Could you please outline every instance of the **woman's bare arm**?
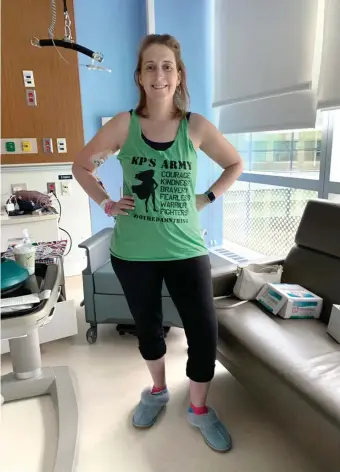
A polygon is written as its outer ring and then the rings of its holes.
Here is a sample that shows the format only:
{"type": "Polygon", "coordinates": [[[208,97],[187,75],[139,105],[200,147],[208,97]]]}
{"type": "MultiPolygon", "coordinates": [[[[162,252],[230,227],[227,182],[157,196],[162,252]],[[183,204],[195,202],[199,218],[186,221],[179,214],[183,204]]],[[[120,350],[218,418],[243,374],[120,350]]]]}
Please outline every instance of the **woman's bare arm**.
{"type": "Polygon", "coordinates": [[[232,144],[227,141],[227,140],[214,125],[201,115],[197,114],[192,114],[190,118],[190,132],[194,145],[199,148],[209,157],[221,167],[223,171],[220,177],[213,184],[210,189],[218,199],[236,180],[242,172],[243,168],[242,158],[232,144]]]}
{"type": "Polygon", "coordinates": [[[80,152],[75,159],[72,167],[73,175],[88,195],[92,199],[98,204],[109,197],[108,195],[94,174],[95,169],[105,162],[108,156],[121,148],[127,138],[130,119],[130,115],[127,111],[117,115],[100,129],[94,137],[80,152]]]}

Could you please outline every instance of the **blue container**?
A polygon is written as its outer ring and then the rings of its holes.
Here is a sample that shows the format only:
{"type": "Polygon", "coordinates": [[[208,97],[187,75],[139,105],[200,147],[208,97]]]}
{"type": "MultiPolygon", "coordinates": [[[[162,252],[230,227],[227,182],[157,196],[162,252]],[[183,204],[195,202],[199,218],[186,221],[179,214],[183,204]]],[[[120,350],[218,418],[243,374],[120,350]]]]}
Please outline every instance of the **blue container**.
{"type": "Polygon", "coordinates": [[[18,285],[26,280],[29,276],[28,270],[21,266],[14,261],[9,259],[3,259],[1,262],[1,291],[6,290],[18,285]]]}

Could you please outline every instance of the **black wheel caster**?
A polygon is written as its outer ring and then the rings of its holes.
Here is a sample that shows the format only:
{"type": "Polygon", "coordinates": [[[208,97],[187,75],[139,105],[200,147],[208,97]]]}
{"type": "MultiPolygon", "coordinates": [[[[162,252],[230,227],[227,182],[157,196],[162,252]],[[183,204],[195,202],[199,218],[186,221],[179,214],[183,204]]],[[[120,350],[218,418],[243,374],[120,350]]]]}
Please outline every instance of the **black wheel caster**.
{"type": "Polygon", "coordinates": [[[96,342],[97,338],[97,327],[93,327],[89,328],[86,334],[86,338],[88,343],[90,344],[94,344],[96,342]]]}
{"type": "Polygon", "coordinates": [[[136,335],[136,330],[135,325],[122,324],[118,324],[116,327],[116,329],[117,331],[120,336],[124,336],[125,334],[129,334],[136,335]]]}

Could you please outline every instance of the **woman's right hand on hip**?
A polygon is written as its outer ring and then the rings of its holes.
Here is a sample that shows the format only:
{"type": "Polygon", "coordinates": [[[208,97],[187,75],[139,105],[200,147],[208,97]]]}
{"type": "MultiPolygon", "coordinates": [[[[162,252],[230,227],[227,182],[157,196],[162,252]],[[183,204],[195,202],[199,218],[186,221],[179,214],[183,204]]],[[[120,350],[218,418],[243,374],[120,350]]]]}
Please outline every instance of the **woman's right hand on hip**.
{"type": "Polygon", "coordinates": [[[134,199],[132,196],[125,196],[122,198],[117,202],[115,202],[111,200],[107,201],[105,205],[104,210],[107,216],[113,216],[122,215],[127,216],[129,213],[125,210],[134,210],[135,206],[134,199]]]}

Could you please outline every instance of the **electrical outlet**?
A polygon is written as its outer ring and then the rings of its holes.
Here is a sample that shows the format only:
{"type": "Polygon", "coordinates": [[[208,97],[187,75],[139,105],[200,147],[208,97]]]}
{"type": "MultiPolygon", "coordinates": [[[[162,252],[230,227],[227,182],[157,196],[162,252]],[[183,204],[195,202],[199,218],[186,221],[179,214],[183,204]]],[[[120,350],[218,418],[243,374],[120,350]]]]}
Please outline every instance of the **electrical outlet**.
{"type": "Polygon", "coordinates": [[[24,82],[25,87],[35,87],[35,85],[33,71],[22,70],[24,82]]]}
{"type": "Polygon", "coordinates": [[[32,151],[32,146],[31,142],[27,140],[23,140],[22,143],[22,150],[24,153],[28,152],[26,153],[31,153],[32,151]]]}
{"type": "Polygon", "coordinates": [[[65,153],[67,152],[66,139],[67,138],[57,138],[57,145],[58,153],[65,153]]]}
{"type": "Polygon", "coordinates": [[[55,194],[56,192],[56,186],[55,182],[48,182],[47,185],[47,191],[48,193],[52,193],[55,194]]]}
{"type": "Polygon", "coordinates": [[[67,196],[65,195],[70,195],[70,186],[69,181],[65,180],[67,181],[62,181],[61,184],[61,191],[62,195],[67,196]]]}
{"type": "Polygon", "coordinates": [[[18,183],[16,184],[11,184],[11,189],[13,194],[14,193],[21,190],[27,190],[27,186],[26,183],[18,183]]]}
{"type": "Polygon", "coordinates": [[[32,107],[36,107],[37,105],[36,91],[33,89],[27,89],[26,92],[26,101],[27,105],[32,107]]]}
{"type": "Polygon", "coordinates": [[[53,142],[52,138],[43,138],[42,140],[42,144],[44,153],[53,153],[53,142]]]}

